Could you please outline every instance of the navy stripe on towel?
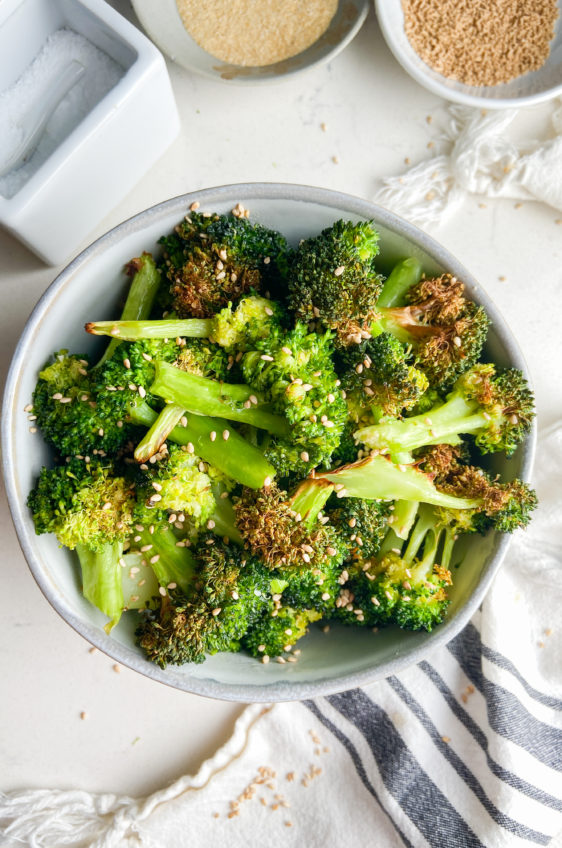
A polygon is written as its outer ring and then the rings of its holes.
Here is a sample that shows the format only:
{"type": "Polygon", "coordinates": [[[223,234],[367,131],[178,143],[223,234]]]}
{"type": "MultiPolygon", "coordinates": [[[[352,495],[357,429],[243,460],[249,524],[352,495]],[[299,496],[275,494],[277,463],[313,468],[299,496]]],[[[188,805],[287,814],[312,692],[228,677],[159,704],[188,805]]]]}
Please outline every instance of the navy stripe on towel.
{"type": "Polygon", "coordinates": [[[456,753],[442,738],[436,727],[422,707],[394,675],[387,679],[388,683],[420,722],[442,755],[448,760],[459,776],[478,799],[493,820],[507,831],[523,838],[541,845],[547,845],[551,837],[534,830],[518,822],[501,812],[491,801],[486,794],[480,782],[456,753]]]}
{"type": "Polygon", "coordinates": [[[441,694],[454,714],[471,734],[476,742],[484,751],[489,768],[494,775],[513,788],[542,804],[558,811],[562,812],[562,802],[557,798],[549,794],[498,764],[489,754],[488,747],[488,740],[485,734],[470,715],[462,706],[452,691],[447,685],[433,666],[426,661],[422,661],[418,666],[429,678],[441,694]]]}
{"type": "Polygon", "coordinates": [[[399,734],[384,710],[376,704],[361,690],[354,690],[347,693],[331,696],[327,700],[336,710],[357,727],[364,737],[375,759],[383,781],[387,789],[429,843],[436,848],[452,845],[468,848],[484,848],[477,836],[422,768],[399,734]]]}

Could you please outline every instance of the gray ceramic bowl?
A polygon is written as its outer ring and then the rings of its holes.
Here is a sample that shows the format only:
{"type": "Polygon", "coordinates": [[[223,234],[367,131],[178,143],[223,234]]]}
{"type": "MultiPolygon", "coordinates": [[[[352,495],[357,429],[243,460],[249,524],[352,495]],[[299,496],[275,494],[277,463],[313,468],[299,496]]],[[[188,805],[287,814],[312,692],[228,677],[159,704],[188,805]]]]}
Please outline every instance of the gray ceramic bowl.
{"type": "Polygon", "coordinates": [[[369,0],[339,0],[337,10],[326,32],[306,50],[285,60],[259,67],[249,67],[225,62],[216,58],[202,48],[184,28],[175,0],[132,0],[133,7],[147,34],[168,56],[188,71],[192,71],[214,79],[236,84],[253,84],[279,81],[316,65],[330,61],[355,37],[366,18],[369,8],[369,0]]]}
{"type": "MultiPolygon", "coordinates": [[[[317,232],[337,219],[374,219],[381,233],[381,253],[387,266],[406,255],[416,255],[430,274],[447,270],[466,282],[469,295],[485,306],[493,322],[485,355],[502,364],[527,370],[514,338],[485,292],[454,257],[423,232],[372,203],[337,192],[303,186],[272,184],[244,184],[211,189],[175,198],[149,209],[116,227],[83,252],[60,274],[40,300],[27,323],[15,353],[6,385],[3,415],[4,470],[9,501],[19,540],[33,575],[49,602],[72,627],[110,657],[160,682],[200,695],[245,702],[302,699],[348,689],[389,675],[424,658],[430,650],[450,640],[463,627],[480,604],[507,550],[509,538],[495,534],[467,539],[464,562],[456,573],[447,620],[430,634],[387,629],[380,632],[333,626],[328,634],[316,629],[300,644],[303,650],[298,664],[263,664],[242,654],[219,654],[200,665],[162,669],[146,661],[133,641],[134,617],[126,615],[109,638],[103,630],[104,617],[81,596],[76,558],[49,536],[36,537],[25,499],[41,466],[51,459],[39,434],[30,434],[24,409],[31,396],[38,372],[53,351],[64,346],[75,352],[92,350],[97,342],[83,332],[84,322],[100,315],[100,302],[106,315],[111,315],[126,284],[121,269],[127,260],[145,250],[156,250],[158,237],[172,229],[194,200],[200,201],[202,210],[227,212],[239,201],[251,210],[252,218],[285,233],[292,243],[317,232]]],[[[510,476],[529,477],[534,447],[534,431],[512,459],[498,458],[496,468],[510,476]]]]}

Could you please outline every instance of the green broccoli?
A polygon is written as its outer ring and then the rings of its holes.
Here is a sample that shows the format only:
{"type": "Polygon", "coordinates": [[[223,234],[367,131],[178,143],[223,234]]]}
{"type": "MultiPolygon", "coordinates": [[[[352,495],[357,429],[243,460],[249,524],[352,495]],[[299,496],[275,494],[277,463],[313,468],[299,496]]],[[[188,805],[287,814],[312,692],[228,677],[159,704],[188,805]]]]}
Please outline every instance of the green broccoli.
{"type": "Polygon", "coordinates": [[[482,453],[502,451],[510,456],[528,432],[534,415],[533,396],[522,373],[515,369],[497,370],[494,364],[477,364],[459,378],[443,403],[424,414],[399,421],[387,421],[359,430],[355,435],[357,440],[371,448],[389,450],[395,456],[400,456],[427,445],[446,443],[458,444],[461,434],[472,434],[476,444],[482,453]]]}
{"type": "Polygon", "coordinates": [[[419,403],[429,384],[427,378],[423,372],[408,362],[409,356],[402,344],[390,333],[384,332],[374,338],[364,341],[357,345],[345,348],[341,355],[340,372],[350,414],[353,419],[359,422],[369,417],[374,423],[384,417],[396,418],[419,403]]]}
{"type": "Polygon", "coordinates": [[[206,655],[224,651],[238,651],[243,637],[271,601],[269,571],[238,547],[224,543],[214,537],[205,537],[200,540],[196,553],[199,564],[198,582],[191,593],[186,593],[175,587],[163,594],[156,609],[144,612],[136,633],[138,643],[149,659],[163,667],[169,664],[198,663],[203,661],[206,655]]]}
{"type": "Polygon", "coordinates": [[[375,271],[374,260],[379,250],[378,244],[379,236],[372,222],[353,223],[340,220],[322,231],[320,235],[304,240],[289,261],[289,305],[299,320],[306,322],[318,322],[321,326],[335,331],[338,345],[353,344],[370,335],[370,327],[377,314],[376,303],[382,287],[382,277],[375,271]]]}
{"type": "Polygon", "coordinates": [[[82,570],[84,596],[111,619],[106,628],[108,632],[119,621],[124,603],[119,562],[124,544],[132,529],[135,500],[133,488],[127,480],[118,474],[111,462],[89,462],[73,458],[64,465],[42,469],[35,487],[30,493],[27,502],[32,514],[37,534],[54,533],[61,545],[77,552],[82,570]]]}
{"type": "Polygon", "coordinates": [[[281,657],[283,653],[290,653],[297,641],[306,635],[310,623],[321,618],[321,613],[315,610],[297,609],[277,603],[272,609],[264,611],[261,616],[249,629],[242,640],[242,646],[253,656],[259,658],[266,662],[271,657],[281,657]]]}
{"type": "Polygon", "coordinates": [[[286,270],[288,248],[284,236],[258,224],[252,224],[245,218],[228,215],[208,215],[192,212],[176,227],[174,233],[159,240],[165,250],[161,268],[170,285],[169,303],[179,317],[207,318],[251,291],[275,291],[281,286],[286,270]]]}
{"type": "Polygon", "coordinates": [[[487,335],[489,320],[484,310],[464,298],[464,284],[449,274],[444,274],[439,277],[424,279],[410,289],[407,295],[408,305],[403,307],[388,307],[378,306],[378,317],[370,324],[371,335],[375,336],[383,332],[390,332],[402,343],[411,347],[414,354],[414,365],[424,371],[431,386],[437,388],[449,386],[465,371],[477,362],[487,335]]]}

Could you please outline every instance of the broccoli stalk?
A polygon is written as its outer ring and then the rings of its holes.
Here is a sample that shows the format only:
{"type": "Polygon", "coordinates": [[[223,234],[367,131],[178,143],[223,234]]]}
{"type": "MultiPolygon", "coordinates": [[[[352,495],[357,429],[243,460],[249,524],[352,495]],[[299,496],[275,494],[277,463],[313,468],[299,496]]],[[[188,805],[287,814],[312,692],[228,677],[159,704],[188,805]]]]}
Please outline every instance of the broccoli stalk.
{"type": "Polygon", "coordinates": [[[422,274],[422,267],[420,262],[412,256],[401,261],[395,265],[385,282],[377,302],[377,308],[390,308],[402,305],[409,290],[419,282],[422,274]]]}
{"type": "Polygon", "coordinates": [[[476,498],[458,498],[440,491],[433,483],[430,477],[412,465],[396,465],[384,456],[376,454],[329,472],[324,472],[313,481],[319,483],[329,481],[334,484],[338,497],[356,497],[366,499],[398,500],[420,502],[453,509],[469,509],[479,506],[481,501],[476,498]]]}
{"type": "Polygon", "coordinates": [[[458,379],[451,393],[447,395],[446,402],[433,408],[424,414],[398,421],[388,421],[364,428],[355,433],[355,438],[371,448],[380,449],[386,448],[396,457],[422,447],[444,443],[454,445],[460,443],[460,434],[472,434],[481,453],[503,451],[510,456],[527,433],[534,414],[532,395],[522,373],[514,369],[497,372],[494,364],[478,364],[458,379]]]}
{"type": "Polygon", "coordinates": [[[111,620],[103,627],[108,635],[112,629],[119,621],[124,608],[124,597],[122,583],[121,567],[119,563],[123,549],[123,542],[115,542],[104,545],[101,549],[93,550],[82,544],[77,544],[75,549],[81,566],[83,594],[85,598],[107,616],[111,620]]]}
{"type": "MultiPolygon", "coordinates": [[[[223,421],[199,415],[192,414],[188,418],[186,426],[177,426],[169,434],[170,441],[183,446],[190,452],[193,446],[193,452],[229,477],[246,486],[258,489],[268,485],[275,476],[275,469],[264,457],[260,450],[245,440],[234,430],[225,430],[223,421]],[[228,431],[228,439],[223,435],[228,431]]],[[[130,416],[133,423],[147,427],[153,426],[159,415],[144,402],[131,410],[130,416]]]]}
{"type": "Polygon", "coordinates": [[[271,412],[268,403],[249,386],[223,383],[182,371],[166,362],[155,361],[155,378],[150,389],[151,393],[173,402],[196,414],[216,417],[249,424],[279,436],[288,435],[290,430],[288,422],[282,417],[271,412]]]}
{"type": "Polygon", "coordinates": [[[282,313],[281,307],[274,301],[256,296],[249,296],[242,299],[234,310],[231,303],[211,318],[203,319],[194,318],[188,319],[167,318],[162,320],[114,321],[88,322],[85,326],[87,332],[94,335],[107,335],[115,339],[134,341],[146,339],[189,338],[208,339],[229,351],[236,352],[249,349],[260,339],[267,337],[273,328],[279,326],[282,313]]]}
{"type": "MultiPolygon", "coordinates": [[[[156,295],[161,283],[161,277],[151,254],[145,252],[141,256],[130,261],[126,267],[126,272],[133,277],[121,317],[121,321],[136,321],[147,318],[150,314],[156,295]]],[[[98,363],[98,367],[113,356],[120,342],[119,338],[112,338],[101,359],[98,363]]]]}
{"type": "Polygon", "coordinates": [[[151,457],[157,453],[175,428],[179,425],[185,413],[184,407],[179,404],[167,403],[159,413],[143,438],[137,446],[134,452],[135,459],[140,463],[147,463],[151,457]]]}
{"type": "Polygon", "coordinates": [[[139,549],[150,565],[161,587],[172,589],[178,588],[186,594],[190,592],[196,571],[196,561],[184,542],[179,541],[170,528],[155,529],[152,534],[146,529],[140,532],[139,549]]]}

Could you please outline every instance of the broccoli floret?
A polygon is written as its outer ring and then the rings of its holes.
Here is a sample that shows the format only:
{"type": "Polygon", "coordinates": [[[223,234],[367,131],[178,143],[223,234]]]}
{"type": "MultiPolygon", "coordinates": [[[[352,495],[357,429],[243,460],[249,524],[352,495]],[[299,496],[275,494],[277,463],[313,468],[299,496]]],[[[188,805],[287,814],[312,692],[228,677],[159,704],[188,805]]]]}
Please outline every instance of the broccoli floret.
{"type": "Polygon", "coordinates": [[[402,344],[389,333],[385,332],[374,338],[364,341],[358,345],[346,348],[341,355],[341,366],[342,386],[346,393],[348,405],[353,418],[358,421],[364,416],[370,413],[372,420],[377,421],[384,416],[395,418],[416,405],[428,388],[428,380],[423,372],[408,363],[408,355],[402,344]]]}
{"type": "Polygon", "coordinates": [[[457,532],[484,532],[489,528],[508,533],[526,526],[530,519],[530,514],[537,505],[536,492],[525,483],[517,479],[509,482],[503,482],[497,477],[493,478],[482,469],[468,463],[468,452],[461,446],[438,445],[426,450],[422,458],[418,460],[419,466],[427,473],[431,473],[435,483],[442,491],[463,497],[476,498],[479,502],[479,506],[472,510],[455,511],[442,509],[439,513],[442,523],[447,526],[457,528],[457,532]]]}
{"type": "Polygon", "coordinates": [[[346,498],[340,499],[332,495],[327,505],[325,513],[347,547],[348,551],[347,559],[355,560],[368,558],[378,552],[388,529],[388,520],[391,505],[389,501],[367,500],[359,498],[346,498]]]}
{"type": "Polygon", "coordinates": [[[37,484],[28,497],[28,505],[32,512],[37,534],[54,533],[61,544],[76,551],[81,565],[84,596],[111,619],[106,626],[107,633],[119,621],[124,605],[121,572],[119,562],[125,541],[131,530],[133,520],[134,496],[130,483],[116,473],[111,463],[87,463],[77,459],[71,459],[67,464],[50,469],[42,468],[37,484]]]}
{"type": "MultiPolygon", "coordinates": [[[[184,352],[185,369],[204,377],[213,372],[216,377],[226,378],[233,363],[233,356],[221,358],[220,351],[208,346],[216,344],[231,354],[252,348],[257,341],[265,337],[284,320],[284,311],[278,302],[251,294],[241,299],[234,309],[231,302],[211,317],[203,319],[195,318],[179,319],[174,316],[156,320],[88,322],[85,326],[86,331],[93,335],[111,336],[115,340],[137,341],[143,339],[180,339],[182,346],[188,338],[195,347],[195,368],[190,367],[191,359],[188,352],[184,352]],[[197,352],[207,350],[209,354],[200,367],[197,352]],[[207,348],[197,347],[196,340],[207,340],[207,348]]],[[[181,366],[182,360],[181,356],[177,364],[181,366]]]]}
{"type": "Polygon", "coordinates": [[[292,497],[272,483],[267,489],[257,490],[245,489],[234,505],[238,527],[247,548],[270,568],[290,567],[307,565],[311,569],[319,569],[335,560],[341,563],[345,554],[345,548],[327,519],[319,520],[319,515],[332,491],[332,485],[309,479],[299,485],[292,497]]]}
{"type": "Polygon", "coordinates": [[[422,506],[404,552],[401,548],[403,544],[390,530],[380,556],[363,561],[361,569],[355,570],[345,583],[336,602],[337,616],[345,622],[369,626],[394,623],[404,629],[413,630],[430,630],[443,619],[448,603],[446,587],[452,583],[449,569],[438,561],[440,542],[444,529],[436,512],[430,507],[422,506]]]}
{"type": "Polygon", "coordinates": [[[94,461],[88,462],[73,458],[65,464],[51,468],[42,468],[35,487],[28,496],[28,505],[32,512],[37,534],[54,533],[61,544],[73,550],[77,545],[84,545],[93,550],[101,551],[107,543],[122,542],[128,537],[133,523],[134,493],[131,483],[117,473],[111,462],[94,461]]]}
{"type": "Polygon", "coordinates": [[[423,415],[412,417],[399,421],[387,421],[358,431],[355,435],[357,440],[372,448],[390,450],[393,455],[400,455],[428,445],[445,443],[458,444],[461,434],[472,434],[476,444],[482,453],[504,451],[509,457],[528,432],[534,413],[533,396],[522,373],[514,368],[498,372],[494,364],[479,364],[472,368],[458,379],[445,402],[423,415]]]}
{"type": "Polygon", "coordinates": [[[233,216],[207,216],[191,212],[175,229],[174,233],[159,240],[165,249],[162,270],[170,285],[171,306],[180,317],[207,318],[250,291],[273,291],[278,288],[285,274],[287,251],[287,245],[283,236],[258,224],[252,224],[247,219],[233,216]]]}
{"type": "Polygon", "coordinates": [[[414,365],[423,370],[432,386],[437,388],[449,386],[479,359],[489,326],[489,320],[484,310],[464,298],[464,284],[449,274],[444,274],[439,277],[423,280],[411,288],[407,295],[408,305],[403,307],[379,307],[378,318],[370,324],[372,336],[386,331],[396,336],[399,341],[412,347],[414,355],[414,365]]]}
{"type": "Polygon", "coordinates": [[[382,277],[375,271],[374,260],[378,253],[379,236],[372,222],[353,223],[340,220],[317,236],[303,241],[289,261],[289,304],[299,320],[307,322],[319,322],[321,326],[335,330],[338,344],[345,345],[356,343],[370,333],[371,324],[377,314],[376,303],[382,287],[382,277]]]}
{"type": "Polygon", "coordinates": [[[339,381],[334,369],[332,358],[333,349],[331,334],[308,333],[304,325],[298,323],[293,331],[285,332],[275,329],[264,339],[256,344],[255,349],[245,354],[242,360],[242,370],[245,380],[271,403],[275,412],[284,416],[290,426],[288,434],[275,438],[265,446],[264,454],[275,467],[279,475],[301,477],[319,465],[328,465],[332,455],[337,448],[347,419],[346,406],[339,389],[339,381]]]}
{"type": "Polygon", "coordinates": [[[137,474],[136,487],[138,501],[135,510],[135,520],[147,524],[167,523],[170,515],[175,514],[187,517],[199,528],[205,525],[215,509],[215,500],[211,486],[211,479],[200,467],[201,460],[196,455],[188,453],[175,445],[170,445],[164,457],[155,463],[143,466],[144,470],[139,470],[137,474]]]}
{"type": "Polygon", "coordinates": [[[307,634],[310,623],[321,618],[321,613],[314,610],[301,610],[278,605],[273,608],[274,616],[270,610],[264,611],[259,619],[249,630],[242,640],[242,646],[253,656],[259,658],[280,656],[291,651],[297,641],[307,634]]]}
{"type": "Polygon", "coordinates": [[[237,651],[240,647],[240,640],[270,602],[270,576],[268,570],[244,552],[213,537],[204,537],[200,542],[196,552],[200,566],[198,587],[189,596],[175,587],[167,591],[156,610],[145,612],[136,633],[138,643],[149,659],[164,667],[168,664],[198,663],[203,661],[206,655],[224,651],[237,651]]]}

